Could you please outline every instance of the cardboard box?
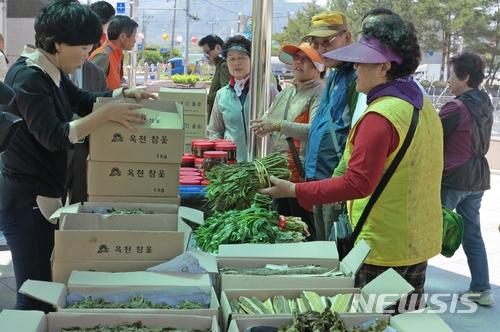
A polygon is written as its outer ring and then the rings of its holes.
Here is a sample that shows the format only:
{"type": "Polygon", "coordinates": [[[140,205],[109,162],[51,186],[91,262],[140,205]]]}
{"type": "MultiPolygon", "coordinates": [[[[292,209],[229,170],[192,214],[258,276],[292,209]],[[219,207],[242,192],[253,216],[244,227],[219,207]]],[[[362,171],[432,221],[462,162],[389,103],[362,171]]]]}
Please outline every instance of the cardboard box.
{"type": "Polygon", "coordinates": [[[87,271],[85,270],[112,272],[143,271],[150,267],[163,263],[181,254],[186,250],[191,234],[191,229],[181,218],[187,219],[198,224],[203,221],[203,215],[201,211],[173,205],[117,203],[95,203],[86,202],[61,208],[52,215],[51,219],[60,218],[61,230],[55,231],[55,242],[52,263],[53,281],[66,283],[73,270],[87,271]],[[155,212],[155,214],[139,215],[104,215],[97,213],[82,213],[90,208],[103,207],[121,209],[141,209],[155,212]]]}
{"type": "MultiPolygon", "coordinates": [[[[90,160],[97,161],[156,163],[169,163],[180,164],[183,153],[183,141],[184,137],[183,122],[183,113],[181,105],[172,101],[164,100],[141,100],[140,104],[145,108],[136,110],[148,116],[145,124],[131,123],[137,130],[136,134],[130,131],[120,123],[109,121],[90,134],[89,142],[90,146],[90,160]]],[[[98,103],[94,104],[94,109],[101,107],[106,102],[114,100],[113,98],[99,98],[98,103]]],[[[136,103],[135,99],[125,99],[125,102],[136,103]]]]}
{"type": "Polygon", "coordinates": [[[179,164],[151,163],[102,161],[93,161],[91,160],[87,162],[88,186],[88,192],[89,196],[143,196],[174,197],[179,195],[179,179],[180,169],[179,164]]]}
{"type": "Polygon", "coordinates": [[[193,116],[186,115],[184,118],[185,143],[190,142],[190,140],[196,138],[205,139],[207,136],[207,123],[206,116],[193,116]]]}
{"type": "MultiPolygon", "coordinates": [[[[267,285],[268,289],[255,289],[251,290],[247,289],[235,289],[222,291],[220,299],[221,309],[221,323],[224,332],[227,329],[232,319],[248,317],[248,314],[232,313],[230,305],[230,300],[237,299],[241,296],[245,296],[251,298],[253,295],[263,302],[277,295],[282,295],[287,299],[295,299],[300,297],[300,294],[303,290],[316,292],[319,296],[331,296],[348,293],[359,294],[367,301],[371,293],[375,295],[374,303],[376,303],[375,312],[381,312],[384,308],[380,307],[377,300],[380,296],[384,296],[384,300],[382,303],[388,304],[396,301],[415,289],[408,283],[393,269],[389,269],[366,285],[361,290],[358,288],[339,288],[319,289],[310,284],[308,288],[283,289],[279,288],[279,284],[273,285],[267,285]]],[[[267,317],[292,316],[291,314],[264,314],[258,316],[267,317]]]]}
{"type": "Polygon", "coordinates": [[[176,101],[180,102],[183,106],[184,114],[186,116],[191,116],[195,115],[202,116],[206,116],[207,104],[207,92],[206,88],[177,88],[161,87],[158,96],[163,100],[176,101]]]}
{"type": "Polygon", "coordinates": [[[139,197],[135,196],[95,196],[93,195],[88,197],[88,202],[115,202],[138,203],[142,203],[165,204],[169,204],[180,205],[180,196],[174,197],[151,197],[143,196],[139,197]]]}
{"type": "MultiPolygon", "coordinates": [[[[379,314],[340,314],[348,327],[358,326],[374,318],[387,321],[391,327],[395,329],[399,332],[416,332],[429,331],[450,332],[454,331],[441,319],[441,317],[429,308],[419,310],[394,316],[379,314]]],[[[261,315],[248,315],[248,317],[233,319],[229,326],[228,332],[244,332],[246,328],[256,326],[264,326],[279,327],[292,324],[294,320],[290,317],[261,317],[261,315]]]]}
{"type": "Polygon", "coordinates": [[[96,326],[115,326],[140,321],[145,325],[152,328],[162,328],[169,327],[179,329],[196,329],[203,330],[211,328],[212,331],[218,331],[218,326],[215,317],[188,316],[172,315],[138,314],[129,315],[117,314],[101,314],[97,313],[93,314],[71,313],[50,313],[46,315],[42,312],[38,311],[29,311],[11,310],[5,309],[0,314],[0,325],[2,328],[2,332],[59,332],[60,328],[65,328],[77,326],[81,328],[92,328],[96,326]]]}
{"type": "Polygon", "coordinates": [[[342,272],[343,276],[328,276],[287,275],[265,276],[220,274],[217,290],[240,289],[260,289],[265,285],[277,285],[280,289],[291,288],[306,288],[313,284],[317,288],[354,288],[354,280],[357,272],[372,249],[362,239],[342,261],[338,263],[338,255],[335,242],[327,241],[318,241],[302,243],[279,244],[223,245],[219,246],[218,268],[226,266],[248,268],[264,268],[267,264],[282,265],[315,265],[342,272]]]}
{"type": "MultiPolygon", "coordinates": [[[[210,285],[209,274],[173,273],[136,272],[114,273],[73,271],[66,287],[63,283],[27,280],[20,289],[21,293],[51,305],[59,312],[104,313],[141,314],[152,314],[214,316],[219,317],[219,303],[214,290],[210,285]],[[158,298],[172,290],[182,290],[188,294],[196,294],[192,299],[208,305],[208,308],[197,309],[67,309],[72,298],[78,301],[90,296],[95,300],[101,297],[110,302],[122,301],[128,302],[131,296],[144,295],[147,300],[158,298]]],[[[181,298],[174,300],[176,305],[180,304],[186,297],[182,296],[181,298]]]]}

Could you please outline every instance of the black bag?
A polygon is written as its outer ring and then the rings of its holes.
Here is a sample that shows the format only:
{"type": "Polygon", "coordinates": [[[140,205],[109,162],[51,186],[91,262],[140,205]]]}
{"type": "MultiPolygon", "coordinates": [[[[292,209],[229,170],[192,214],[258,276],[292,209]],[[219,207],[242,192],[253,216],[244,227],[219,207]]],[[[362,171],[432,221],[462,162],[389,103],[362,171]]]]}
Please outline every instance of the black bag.
{"type": "Polygon", "coordinates": [[[337,243],[339,258],[341,260],[351,251],[370,212],[378,198],[383,191],[395,171],[403,158],[411,142],[415,132],[418,123],[419,113],[418,109],[414,106],[414,110],[411,123],[404,141],[400,149],[375,189],[357,223],[355,228],[350,236],[342,240],[342,243],[337,243]]]}

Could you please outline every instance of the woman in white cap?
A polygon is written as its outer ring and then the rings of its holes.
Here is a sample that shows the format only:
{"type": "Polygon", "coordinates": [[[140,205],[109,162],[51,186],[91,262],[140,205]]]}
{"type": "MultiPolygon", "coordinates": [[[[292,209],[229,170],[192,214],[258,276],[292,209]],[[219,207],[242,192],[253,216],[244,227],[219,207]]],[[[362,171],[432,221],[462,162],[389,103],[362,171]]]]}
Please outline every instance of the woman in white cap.
{"type": "MultiPolygon", "coordinates": [[[[210,118],[209,124],[207,128],[209,139],[228,139],[234,142],[237,147],[237,162],[247,161],[247,145],[249,137],[247,131],[249,126],[248,119],[248,114],[249,100],[248,96],[251,64],[251,41],[243,35],[237,35],[228,39],[224,45],[221,56],[226,59],[231,78],[229,84],[222,88],[218,91],[215,99],[210,118]]],[[[278,92],[275,85],[271,83],[270,90],[270,102],[273,101],[278,92]]]]}
{"type": "Polygon", "coordinates": [[[433,106],[413,80],[412,75],[420,61],[420,51],[414,25],[395,14],[368,18],[365,22],[360,42],[324,54],[325,57],[355,63],[358,78],[356,88],[360,92],[366,93],[368,107],[349,133],[344,157],[348,166],[345,175],[326,180],[296,184],[272,178],[274,187],[260,190],[274,197],[297,197],[299,203],[304,206],[347,201],[349,216],[353,229],[360,225],[351,238],[352,244],[364,239],[372,249],[365,262],[356,275],[356,287],[362,287],[391,267],[416,289],[413,294],[396,309],[400,312],[418,308],[423,297],[427,260],[441,252],[442,216],[440,197],[440,185],[443,166],[443,131],[439,117],[433,106]],[[387,173],[393,175],[388,179],[383,177],[387,173]],[[378,186],[385,182],[385,187],[378,186]],[[392,163],[399,159],[399,163],[392,163]]]}
{"type": "MultiPolygon", "coordinates": [[[[292,65],[292,71],[294,78],[291,85],[280,93],[262,117],[251,122],[251,127],[255,134],[264,137],[270,135],[270,152],[279,152],[289,160],[289,168],[292,172],[291,182],[297,182],[304,181],[304,162],[306,151],[306,145],[311,125],[320,103],[325,86],[325,82],[319,77],[325,68],[324,64],[318,53],[311,48],[307,42],[299,46],[291,45],[284,45],[279,55],[279,59],[284,63],[292,65]]],[[[273,207],[280,215],[300,217],[307,224],[310,235],[307,240],[316,240],[312,212],[307,211],[298,204],[296,198],[278,198],[273,201],[273,207]]]]}

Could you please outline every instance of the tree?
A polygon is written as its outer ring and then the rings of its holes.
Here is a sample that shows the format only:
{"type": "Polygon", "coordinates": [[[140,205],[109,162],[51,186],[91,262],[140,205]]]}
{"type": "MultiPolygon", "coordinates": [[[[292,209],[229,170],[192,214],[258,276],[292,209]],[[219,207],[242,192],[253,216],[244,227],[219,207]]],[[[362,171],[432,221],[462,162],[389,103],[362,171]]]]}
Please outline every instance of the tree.
{"type": "Polygon", "coordinates": [[[284,27],[284,32],[276,34],[273,37],[274,40],[281,45],[291,44],[294,45],[300,45],[303,36],[310,32],[311,28],[311,20],[313,16],[320,13],[325,10],[325,9],[317,4],[316,0],[314,0],[303,7],[303,10],[299,10],[296,14],[296,18],[292,19],[289,19],[288,23],[286,27],[284,27]]]}
{"type": "Polygon", "coordinates": [[[426,51],[431,50],[441,49],[442,53],[441,66],[441,71],[439,80],[443,81],[444,77],[445,65],[448,61],[452,51],[457,51],[459,36],[463,34],[465,30],[475,24],[474,19],[474,11],[470,8],[475,8],[480,5],[480,0],[421,0],[416,3],[416,15],[422,18],[427,18],[427,21],[423,22],[420,31],[420,41],[422,49],[426,51]]]}
{"type": "Polygon", "coordinates": [[[464,49],[469,50],[473,50],[480,54],[484,54],[486,58],[486,71],[488,74],[486,85],[493,85],[495,75],[500,69],[500,0],[485,0],[481,6],[474,9],[475,22],[480,22],[480,24],[475,24],[470,27],[464,33],[464,49]]]}
{"type": "Polygon", "coordinates": [[[362,17],[371,10],[377,8],[386,8],[395,12],[405,19],[411,20],[415,19],[413,12],[414,12],[413,0],[355,0],[357,1],[349,0],[328,0],[326,8],[331,11],[339,11],[345,14],[347,18],[350,30],[352,33],[355,40],[356,36],[361,29],[362,17]]]}

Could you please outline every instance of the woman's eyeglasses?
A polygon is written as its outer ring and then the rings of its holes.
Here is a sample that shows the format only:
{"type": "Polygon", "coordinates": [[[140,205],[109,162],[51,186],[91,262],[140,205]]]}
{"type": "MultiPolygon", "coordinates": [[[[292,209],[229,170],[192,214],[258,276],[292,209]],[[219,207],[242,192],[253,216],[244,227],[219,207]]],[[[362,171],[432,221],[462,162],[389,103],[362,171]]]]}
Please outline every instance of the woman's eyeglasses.
{"type": "Polygon", "coordinates": [[[344,29],[336,34],[329,40],[323,40],[321,43],[317,41],[311,41],[310,44],[315,50],[318,50],[320,45],[325,49],[330,47],[332,42],[339,36],[346,31],[344,29]]]}
{"type": "Polygon", "coordinates": [[[305,56],[301,56],[297,54],[294,54],[292,57],[293,60],[297,61],[301,60],[300,61],[304,63],[307,62],[311,62],[311,59],[309,57],[305,56]]]}

